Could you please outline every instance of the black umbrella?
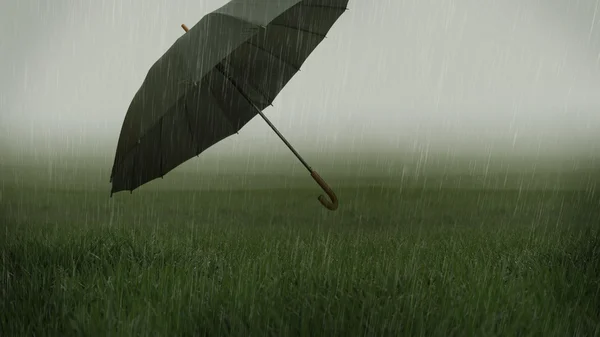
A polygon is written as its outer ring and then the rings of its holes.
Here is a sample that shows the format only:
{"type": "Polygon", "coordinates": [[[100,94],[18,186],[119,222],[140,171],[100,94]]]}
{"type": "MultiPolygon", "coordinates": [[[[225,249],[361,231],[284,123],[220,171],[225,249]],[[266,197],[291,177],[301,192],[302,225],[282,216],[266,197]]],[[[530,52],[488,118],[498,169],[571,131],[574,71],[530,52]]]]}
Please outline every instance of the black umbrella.
{"type": "Polygon", "coordinates": [[[348,0],[234,0],[205,16],[191,29],[182,24],[185,32],[150,69],[144,82],[132,100],[124,120],[117,147],[115,159],[111,175],[112,193],[134,189],[166,173],[225,138],[236,133],[256,115],[260,115],[302,163],[331,199],[319,195],[319,201],[330,210],[338,209],[338,198],[325,181],[313,170],[262,112],[275,98],[322,40],[339,17],[345,12],[348,0]]]}

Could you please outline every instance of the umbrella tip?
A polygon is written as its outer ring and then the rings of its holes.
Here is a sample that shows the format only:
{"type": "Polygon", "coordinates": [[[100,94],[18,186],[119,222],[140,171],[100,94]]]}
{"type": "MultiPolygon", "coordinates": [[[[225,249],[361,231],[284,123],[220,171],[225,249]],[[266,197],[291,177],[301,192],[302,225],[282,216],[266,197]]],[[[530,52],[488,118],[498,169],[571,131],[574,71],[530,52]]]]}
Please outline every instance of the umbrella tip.
{"type": "Polygon", "coordinates": [[[181,26],[186,33],[187,31],[188,33],[189,29],[185,24],[181,24],[181,26]]]}

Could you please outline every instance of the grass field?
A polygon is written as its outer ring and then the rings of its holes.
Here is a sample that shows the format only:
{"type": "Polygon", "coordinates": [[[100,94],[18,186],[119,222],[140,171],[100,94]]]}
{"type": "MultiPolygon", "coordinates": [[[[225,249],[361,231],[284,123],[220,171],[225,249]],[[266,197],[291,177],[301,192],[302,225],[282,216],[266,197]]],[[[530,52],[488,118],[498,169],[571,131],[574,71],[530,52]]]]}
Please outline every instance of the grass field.
{"type": "Polygon", "coordinates": [[[577,173],[535,177],[523,175],[463,175],[392,179],[372,177],[362,180],[325,175],[337,189],[341,204],[338,212],[327,212],[315,199],[320,192],[307,175],[293,178],[261,176],[196,176],[193,181],[204,181],[201,185],[189,183],[193,177],[174,174],[145,189],[109,197],[106,176],[79,170],[77,175],[94,175],[94,179],[74,178],[76,173],[58,169],[13,167],[2,171],[0,218],[3,222],[0,244],[0,336],[223,336],[600,336],[600,199],[595,188],[598,181],[577,173]],[[177,182],[188,189],[164,187],[177,182]]]}

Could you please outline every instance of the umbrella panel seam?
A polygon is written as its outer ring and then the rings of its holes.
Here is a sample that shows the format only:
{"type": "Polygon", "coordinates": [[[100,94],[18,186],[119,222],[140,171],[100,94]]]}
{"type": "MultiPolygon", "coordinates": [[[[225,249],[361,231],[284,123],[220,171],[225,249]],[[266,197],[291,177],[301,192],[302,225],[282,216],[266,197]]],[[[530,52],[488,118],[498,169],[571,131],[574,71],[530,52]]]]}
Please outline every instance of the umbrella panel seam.
{"type": "Polygon", "coordinates": [[[279,56],[275,54],[271,51],[265,48],[254,43],[253,43],[249,40],[244,43],[253,47],[258,50],[263,52],[280,61],[284,64],[292,68],[297,72],[301,71],[300,70],[300,67],[287,61],[283,59],[279,56]]]}
{"type": "MultiPolygon", "coordinates": [[[[267,104],[271,104],[272,100],[265,92],[263,88],[262,88],[257,84],[252,81],[249,80],[250,76],[245,76],[247,77],[242,77],[245,83],[247,84],[254,89],[266,99],[267,104]]],[[[235,69],[239,71],[239,67],[237,65],[233,65],[233,61],[232,63],[230,58],[228,61],[227,58],[221,62],[226,61],[228,66],[235,69]]]]}
{"type": "Polygon", "coordinates": [[[311,34],[322,37],[322,38],[326,38],[326,34],[323,34],[305,29],[293,26],[284,25],[284,24],[271,23],[267,26],[276,27],[280,27],[290,29],[309,34],[311,34]]]}
{"type": "MultiPolygon", "coordinates": [[[[238,132],[238,128],[234,124],[227,113],[224,105],[224,101],[217,97],[217,96],[211,83],[209,82],[208,81],[207,85],[210,95],[216,102],[219,109],[229,124],[232,128],[233,132],[232,134],[238,132]]],[[[216,69],[216,65],[215,68],[213,69],[216,69]]]]}

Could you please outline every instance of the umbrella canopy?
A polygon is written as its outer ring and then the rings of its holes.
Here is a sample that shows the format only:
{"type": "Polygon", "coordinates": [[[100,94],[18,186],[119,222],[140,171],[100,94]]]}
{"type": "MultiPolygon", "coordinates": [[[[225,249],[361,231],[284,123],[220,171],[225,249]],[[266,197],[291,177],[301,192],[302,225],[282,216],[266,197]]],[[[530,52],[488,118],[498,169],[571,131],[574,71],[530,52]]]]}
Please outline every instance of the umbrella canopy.
{"type": "Polygon", "coordinates": [[[326,35],[338,18],[345,12],[348,0],[233,0],[203,18],[172,45],[169,49],[150,69],[142,85],[132,100],[124,120],[118,143],[111,176],[112,188],[111,193],[127,190],[131,191],[144,184],[165,174],[187,160],[199,154],[222,139],[236,133],[256,115],[261,115],[302,162],[329,195],[330,190],[267,119],[262,112],[276,97],[326,35]]]}

